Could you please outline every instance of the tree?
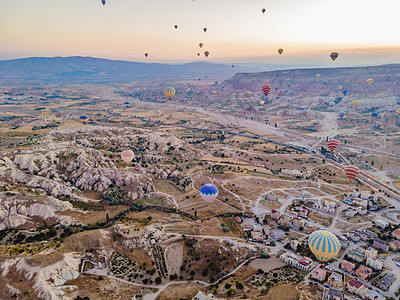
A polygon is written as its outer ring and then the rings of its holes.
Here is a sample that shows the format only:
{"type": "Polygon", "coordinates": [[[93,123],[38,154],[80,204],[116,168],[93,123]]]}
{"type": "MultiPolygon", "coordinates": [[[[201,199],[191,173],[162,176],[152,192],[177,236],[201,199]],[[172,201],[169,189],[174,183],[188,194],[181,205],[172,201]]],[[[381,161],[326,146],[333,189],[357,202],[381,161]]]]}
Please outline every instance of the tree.
{"type": "Polygon", "coordinates": [[[159,276],[155,278],[155,283],[157,284],[161,284],[162,280],[163,279],[159,276]]]}
{"type": "Polygon", "coordinates": [[[233,290],[235,289],[230,288],[229,290],[228,288],[227,295],[229,297],[233,296],[235,291],[233,290]]]}
{"type": "Polygon", "coordinates": [[[225,286],[226,290],[227,289],[231,288],[232,285],[228,283],[226,283],[225,286]]]}
{"type": "Polygon", "coordinates": [[[236,282],[236,287],[239,289],[243,289],[244,287],[242,283],[240,282],[236,282]]]}

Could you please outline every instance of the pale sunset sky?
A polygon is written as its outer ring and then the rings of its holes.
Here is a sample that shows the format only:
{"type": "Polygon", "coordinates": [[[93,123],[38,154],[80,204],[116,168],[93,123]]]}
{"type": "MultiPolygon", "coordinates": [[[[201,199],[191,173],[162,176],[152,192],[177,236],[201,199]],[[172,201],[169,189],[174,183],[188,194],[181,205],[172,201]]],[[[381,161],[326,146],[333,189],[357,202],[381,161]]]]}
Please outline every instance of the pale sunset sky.
{"type": "Polygon", "coordinates": [[[211,53],[207,60],[217,62],[279,64],[307,64],[319,66],[333,66],[392,63],[400,62],[400,0],[394,0],[193,0],[108,0],[104,7],[99,0],[0,0],[0,60],[36,56],[73,56],[77,55],[134,61],[174,63],[205,60],[203,52],[207,50],[211,53]],[[328,56],[333,50],[339,52],[340,57],[333,63],[328,56]],[[282,56],[277,53],[278,47],[284,49],[282,56]],[[204,45],[201,50],[198,45],[201,41],[204,45]],[[265,14],[261,13],[262,7],[267,10],[265,14]],[[144,57],[145,52],[149,52],[149,58],[144,57]],[[208,29],[206,33],[202,32],[204,27],[208,29]],[[202,53],[200,58],[195,54],[202,53]],[[174,29],[175,23],[179,29],[174,29]]]}

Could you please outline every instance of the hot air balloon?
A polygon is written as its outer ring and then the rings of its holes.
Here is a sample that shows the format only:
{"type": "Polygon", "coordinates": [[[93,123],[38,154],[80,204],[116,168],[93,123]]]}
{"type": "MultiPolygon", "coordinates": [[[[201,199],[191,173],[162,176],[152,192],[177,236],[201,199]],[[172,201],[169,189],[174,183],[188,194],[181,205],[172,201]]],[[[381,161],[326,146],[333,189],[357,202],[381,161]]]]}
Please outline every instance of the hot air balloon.
{"type": "Polygon", "coordinates": [[[234,65],[232,65],[232,68],[234,68],[234,65]]]}
{"type": "Polygon", "coordinates": [[[269,124],[270,120],[270,116],[268,115],[267,115],[263,117],[265,124],[269,124]]]}
{"type": "Polygon", "coordinates": [[[268,95],[271,89],[271,86],[269,84],[265,84],[262,88],[262,93],[263,91],[264,95],[268,95]]]}
{"type": "Polygon", "coordinates": [[[130,102],[125,102],[124,105],[128,108],[130,106],[130,102]]]}
{"type": "Polygon", "coordinates": [[[344,96],[347,95],[348,91],[349,90],[344,89],[342,92],[344,96]]]}
{"type": "Polygon", "coordinates": [[[328,149],[332,152],[338,147],[339,143],[336,139],[330,139],[329,141],[328,139],[327,145],[328,149]]]}
{"type": "Polygon", "coordinates": [[[345,112],[344,111],[341,111],[339,112],[339,116],[341,119],[345,116],[345,112]]]}
{"type": "Polygon", "coordinates": [[[366,80],[367,84],[370,85],[373,81],[373,79],[371,78],[367,79],[366,80]]]}
{"type": "Polygon", "coordinates": [[[146,58],[148,57],[148,53],[146,53],[144,54],[146,58]]]}
{"type": "Polygon", "coordinates": [[[400,109],[396,111],[398,115],[399,114],[400,115],[400,109]]]}
{"type": "Polygon", "coordinates": [[[253,91],[247,91],[246,90],[245,95],[247,98],[251,98],[253,93],[251,92],[253,91]]]}
{"type": "Polygon", "coordinates": [[[209,56],[209,51],[205,51],[204,54],[206,58],[209,56]]]}
{"type": "Polygon", "coordinates": [[[308,241],[308,245],[311,251],[316,257],[321,262],[327,261],[335,257],[339,252],[341,247],[340,242],[336,236],[330,232],[323,230],[318,230],[310,234],[308,241]]]}
{"type": "Polygon", "coordinates": [[[106,0],[102,0],[101,2],[103,5],[103,7],[106,3],[106,0]]]}
{"type": "Polygon", "coordinates": [[[203,28],[203,31],[206,32],[207,30],[207,28],[203,28]]]}
{"type": "Polygon", "coordinates": [[[339,54],[336,52],[332,52],[330,55],[330,56],[332,60],[333,61],[334,61],[338,58],[339,54]]]}
{"type": "Polygon", "coordinates": [[[345,173],[347,177],[351,180],[356,179],[354,178],[358,178],[357,177],[360,172],[359,168],[355,166],[349,166],[345,167],[345,173]]]}
{"type": "Polygon", "coordinates": [[[260,99],[260,103],[259,101],[260,105],[264,105],[265,103],[265,101],[261,100],[260,99]]]}
{"type": "Polygon", "coordinates": [[[334,100],[333,102],[332,100],[330,103],[329,101],[329,106],[334,106],[335,104],[334,100]]]}
{"type": "Polygon", "coordinates": [[[198,53],[197,52],[197,56],[200,56],[202,54],[198,53]]]}
{"type": "Polygon", "coordinates": [[[371,115],[373,117],[378,117],[378,113],[376,112],[372,112],[371,115]]]}
{"type": "Polygon", "coordinates": [[[203,43],[199,43],[199,47],[202,48],[203,47],[203,43]]]}
{"type": "Polygon", "coordinates": [[[89,120],[88,116],[86,115],[81,115],[79,118],[80,121],[84,124],[86,124],[89,120]]]}
{"type": "Polygon", "coordinates": [[[218,92],[215,90],[213,90],[212,93],[215,94],[218,92]]]}
{"type": "Polygon", "coordinates": [[[266,9],[264,7],[262,10],[263,15],[266,11],[266,9]]]}
{"type": "Polygon", "coordinates": [[[316,75],[316,78],[319,78],[320,76],[320,74],[318,72],[316,75]]]}
{"type": "Polygon", "coordinates": [[[283,49],[281,47],[279,50],[278,48],[278,53],[281,55],[283,53],[283,49]]]}
{"type": "Polygon", "coordinates": [[[340,90],[344,89],[343,88],[343,86],[342,85],[338,85],[337,89],[338,88],[340,90]]]}
{"type": "Polygon", "coordinates": [[[165,96],[170,100],[172,100],[173,96],[174,98],[175,93],[175,89],[172,87],[167,87],[169,88],[165,88],[164,91],[165,96]]]}
{"type": "Polygon", "coordinates": [[[355,107],[358,103],[358,100],[353,100],[352,103],[355,107]]]}
{"type": "Polygon", "coordinates": [[[264,84],[267,84],[268,82],[268,80],[264,80],[264,84]]]}
{"type": "Polygon", "coordinates": [[[177,29],[178,27],[178,25],[174,25],[174,28],[177,29]]]}
{"type": "Polygon", "coordinates": [[[201,187],[200,192],[201,197],[206,203],[210,204],[217,198],[218,194],[218,189],[215,185],[211,184],[206,184],[201,187]]]}
{"type": "Polygon", "coordinates": [[[129,150],[124,150],[123,152],[122,150],[121,156],[122,160],[127,164],[131,162],[133,160],[134,156],[135,156],[133,151],[129,150]]]}

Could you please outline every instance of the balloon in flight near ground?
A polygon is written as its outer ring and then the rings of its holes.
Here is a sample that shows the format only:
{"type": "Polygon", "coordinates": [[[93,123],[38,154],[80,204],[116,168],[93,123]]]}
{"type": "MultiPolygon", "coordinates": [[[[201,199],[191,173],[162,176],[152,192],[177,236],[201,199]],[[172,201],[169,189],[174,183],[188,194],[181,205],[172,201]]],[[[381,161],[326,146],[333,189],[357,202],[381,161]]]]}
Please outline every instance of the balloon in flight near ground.
{"type": "Polygon", "coordinates": [[[167,87],[169,88],[165,88],[164,91],[165,96],[170,100],[172,100],[173,96],[174,98],[175,93],[175,89],[172,87],[167,87]]]}
{"type": "Polygon", "coordinates": [[[372,112],[371,115],[373,117],[378,117],[378,113],[376,112],[372,112]]]}
{"type": "Polygon", "coordinates": [[[263,15],[266,11],[266,9],[264,7],[262,10],[263,15]]]}
{"type": "Polygon", "coordinates": [[[350,181],[356,178],[357,178],[357,177],[360,172],[359,168],[355,166],[349,166],[345,167],[345,172],[346,176],[350,179],[350,181]]]}
{"type": "Polygon", "coordinates": [[[316,75],[316,78],[319,78],[320,76],[320,74],[318,72],[316,75]]]}
{"type": "Polygon", "coordinates": [[[130,102],[127,101],[123,104],[128,108],[130,106],[130,102]]]}
{"type": "Polygon", "coordinates": [[[332,152],[339,146],[339,142],[335,139],[330,139],[329,141],[328,139],[327,145],[328,149],[332,152]]]}
{"type": "Polygon", "coordinates": [[[281,47],[279,50],[278,48],[278,53],[281,55],[283,53],[283,49],[281,47]]]}
{"type": "Polygon", "coordinates": [[[353,100],[352,103],[355,107],[358,103],[358,100],[353,100]]]}
{"type": "Polygon", "coordinates": [[[206,32],[207,30],[207,28],[203,28],[203,31],[206,32]]]}
{"type": "Polygon", "coordinates": [[[106,3],[106,0],[102,0],[101,2],[103,5],[103,7],[106,3]]]}
{"type": "Polygon", "coordinates": [[[262,93],[263,91],[264,95],[268,95],[271,89],[271,86],[269,84],[265,84],[262,88],[262,93]]]}
{"type": "Polygon", "coordinates": [[[341,247],[340,242],[336,236],[330,232],[323,230],[317,230],[310,235],[308,239],[308,245],[311,251],[316,257],[319,261],[324,262],[322,261],[327,261],[335,257],[339,252],[341,247]]]}
{"type": "Polygon", "coordinates": [[[131,150],[124,150],[123,152],[122,150],[121,156],[122,160],[127,164],[131,162],[133,160],[134,156],[134,152],[131,150]]]}
{"type": "Polygon", "coordinates": [[[265,124],[269,124],[270,120],[271,119],[269,115],[267,115],[263,117],[265,124]]]}
{"type": "Polygon", "coordinates": [[[373,81],[373,79],[371,78],[367,79],[366,80],[367,84],[370,85],[373,81]]]}
{"type": "Polygon", "coordinates": [[[329,101],[329,106],[334,106],[335,104],[334,100],[333,102],[332,100],[330,103],[329,101]]]}
{"type": "Polygon", "coordinates": [[[340,90],[344,88],[343,87],[342,85],[338,85],[338,87],[336,87],[340,90]]]}
{"type": "Polygon", "coordinates": [[[260,103],[259,101],[260,105],[264,105],[265,103],[265,101],[261,100],[260,99],[260,103]]]}
{"type": "Polygon", "coordinates": [[[148,57],[148,53],[146,53],[144,54],[146,58],[148,57]]]}
{"type": "Polygon", "coordinates": [[[201,187],[200,192],[201,197],[206,203],[210,204],[217,198],[218,194],[218,189],[215,185],[211,184],[206,184],[201,187]]]}
{"type": "Polygon", "coordinates": [[[344,111],[341,111],[339,112],[339,116],[341,119],[345,116],[345,112],[344,111]]]}
{"type": "Polygon", "coordinates": [[[336,52],[332,52],[330,55],[330,56],[332,60],[333,61],[334,61],[338,58],[339,54],[336,52]]]}
{"type": "Polygon", "coordinates": [[[80,121],[84,124],[86,124],[89,120],[88,116],[86,115],[81,115],[79,118],[80,121]]]}
{"type": "Polygon", "coordinates": [[[347,95],[348,91],[348,90],[345,89],[342,91],[343,95],[347,95]]]}

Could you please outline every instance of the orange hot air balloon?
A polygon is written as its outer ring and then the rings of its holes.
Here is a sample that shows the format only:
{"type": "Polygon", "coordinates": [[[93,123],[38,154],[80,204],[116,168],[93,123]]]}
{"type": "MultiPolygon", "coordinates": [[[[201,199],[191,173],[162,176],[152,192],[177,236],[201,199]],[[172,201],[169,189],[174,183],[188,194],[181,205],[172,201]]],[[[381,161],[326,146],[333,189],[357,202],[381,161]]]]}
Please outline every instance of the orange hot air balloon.
{"type": "Polygon", "coordinates": [[[264,84],[267,84],[268,82],[268,80],[264,80],[264,84]]]}
{"type": "Polygon", "coordinates": [[[336,139],[330,139],[329,141],[328,139],[327,145],[330,151],[332,152],[338,147],[339,143],[336,139]]]}
{"type": "Polygon", "coordinates": [[[283,49],[281,47],[279,50],[278,48],[278,53],[281,55],[283,53],[283,49]]]}
{"type": "Polygon", "coordinates": [[[366,80],[367,84],[370,85],[373,81],[373,79],[371,78],[367,79],[366,80]]]}
{"type": "Polygon", "coordinates": [[[271,89],[271,86],[268,84],[264,85],[262,88],[262,92],[266,95],[268,95],[271,89]]]}
{"type": "Polygon", "coordinates": [[[345,172],[346,176],[350,179],[350,181],[354,179],[359,175],[360,171],[358,167],[354,166],[348,166],[346,167],[345,168],[345,172]]]}

